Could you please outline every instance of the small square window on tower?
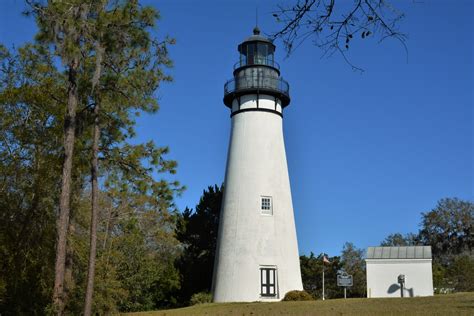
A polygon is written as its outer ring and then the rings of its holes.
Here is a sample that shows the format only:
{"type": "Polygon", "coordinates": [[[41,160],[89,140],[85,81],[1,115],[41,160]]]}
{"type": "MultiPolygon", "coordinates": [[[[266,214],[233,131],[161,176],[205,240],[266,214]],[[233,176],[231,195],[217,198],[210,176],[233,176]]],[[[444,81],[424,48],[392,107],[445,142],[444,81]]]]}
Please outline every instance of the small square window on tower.
{"type": "Polygon", "coordinates": [[[268,215],[272,215],[273,214],[272,209],[272,198],[267,196],[263,196],[265,197],[261,197],[261,210],[262,214],[268,215]]]}

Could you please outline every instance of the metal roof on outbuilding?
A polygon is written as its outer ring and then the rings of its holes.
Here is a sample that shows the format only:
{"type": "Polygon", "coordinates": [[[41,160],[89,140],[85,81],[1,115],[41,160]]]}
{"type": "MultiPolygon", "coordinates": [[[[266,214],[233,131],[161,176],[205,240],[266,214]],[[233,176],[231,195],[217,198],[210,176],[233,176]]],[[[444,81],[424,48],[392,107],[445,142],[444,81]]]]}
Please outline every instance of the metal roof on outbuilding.
{"type": "Polygon", "coordinates": [[[367,254],[367,259],[432,259],[431,246],[399,246],[395,247],[368,247],[367,254]]]}

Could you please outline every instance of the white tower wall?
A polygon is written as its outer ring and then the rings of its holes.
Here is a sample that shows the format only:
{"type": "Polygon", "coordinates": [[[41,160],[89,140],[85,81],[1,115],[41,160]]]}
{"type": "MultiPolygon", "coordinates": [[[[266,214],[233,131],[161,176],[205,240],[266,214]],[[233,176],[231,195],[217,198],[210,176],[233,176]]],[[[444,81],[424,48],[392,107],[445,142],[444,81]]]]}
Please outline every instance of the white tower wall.
{"type": "Polygon", "coordinates": [[[282,123],[282,107],[279,100],[269,95],[248,94],[240,97],[240,105],[234,100],[231,108],[233,113],[231,132],[219,229],[213,284],[213,300],[217,302],[275,300],[281,300],[287,291],[294,290],[302,290],[302,284],[289,178],[284,143],[282,123]],[[276,296],[270,297],[261,296],[261,267],[269,267],[276,268],[276,296]],[[271,197],[273,215],[262,214],[261,197],[271,197]]]}

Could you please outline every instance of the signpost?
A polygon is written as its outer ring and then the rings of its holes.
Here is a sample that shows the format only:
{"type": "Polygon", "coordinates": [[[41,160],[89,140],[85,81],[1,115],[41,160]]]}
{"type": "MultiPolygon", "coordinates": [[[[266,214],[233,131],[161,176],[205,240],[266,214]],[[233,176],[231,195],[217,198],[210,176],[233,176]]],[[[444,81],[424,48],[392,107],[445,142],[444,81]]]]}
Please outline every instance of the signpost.
{"type": "Polygon", "coordinates": [[[352,275],[348,275],[345,271],[341,270],[337,275],[337,285],[340,286],[344,287],[344,299],[346,299],[346,293],[347,287],[352,287],[353,285],[353,279],[352,275]]]}

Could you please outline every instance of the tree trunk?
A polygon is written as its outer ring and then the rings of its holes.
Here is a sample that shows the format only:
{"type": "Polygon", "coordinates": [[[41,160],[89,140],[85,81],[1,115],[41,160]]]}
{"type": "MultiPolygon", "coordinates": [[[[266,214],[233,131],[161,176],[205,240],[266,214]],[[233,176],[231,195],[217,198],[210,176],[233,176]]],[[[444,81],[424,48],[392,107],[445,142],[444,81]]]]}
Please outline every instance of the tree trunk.
{"type": "Polygon", "coordinates": [[[98,207],[99,190],[98,187],[98,156],[100,135],[99,114],[99,101],[94,108],[94,127],[92,151],[91,172],[92,193],[91,198],[91,213],[90,236],[90,251],[89,258],[87,282],[86,295],[84,309],[84,316],[90,316],[91,314],[92,303],[94,284],[95,267],[96,259],[97,237],[98,207]]]}
{"type": "MultiPolygon", "coordinates": [[[[72,248],[67,246],[66,250],[66,254],[64,280],[64,289],[63,294],[64,300],[66,303],[68,299],[74,290],[75,290],[76,286],[73,274],[73,252],[74,252],[72,248]]],[[[75,232],[75,228],[74,224],[70,222],[68,230],[68,235],[73,235],[75,232]]]]}
{"type": "MultiPolygon", "coordinates": [[[[88,270],[86,293],[84,308],[84,316],[90,316],[92,307],[94,285],[95,267],[96,260],[97,238],[98,206],[99,193],[98,182],[98,159],[100,136],[100,124],[99,120],[100,104],[100,97],[99,93],[96,93],[96,103],[94,109],[94,126],[92,150],[91,169],[91,185],[92,189],[91,198],[91,213],[90,236],[90,248],[88,270]]],[[[92,81],[92,94],[94,94],[94,90],[98,84],[101,74],[104,50],[98,41],[96,44],[96,63],[95,72],[92,81]]]]}
{"type": "Polygon", "coordinates": [[[57,222],[57,242],[56,251],[55,274],[55,279],[53,293],[53,306],[57,315],[62,315],[65,303],[64,292],[64,285],[65,267],[67,240],[67,236],[69,224],[71,185],[72,179],[72,168],[75,137],[76,111],[78,100],[78,91],[76,78],[79,58],[75,57],[69,66],[68,83],[68,95],[67,108],[64,125],[64,157],[62,175],[61,191],[59,205],[59,216],[57,222]]]}

